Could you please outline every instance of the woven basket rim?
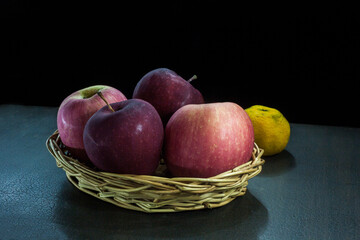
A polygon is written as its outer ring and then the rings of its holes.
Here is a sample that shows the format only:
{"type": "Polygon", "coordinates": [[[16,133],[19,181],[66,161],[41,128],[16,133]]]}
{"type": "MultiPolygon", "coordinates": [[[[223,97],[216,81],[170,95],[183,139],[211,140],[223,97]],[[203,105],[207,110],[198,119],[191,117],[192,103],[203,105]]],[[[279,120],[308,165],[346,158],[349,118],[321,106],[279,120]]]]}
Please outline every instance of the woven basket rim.
{"type": "Polygon", "coordinates": [[[208,178],[186,177],[170,177],[155,175],[122,174],[98,171],[71,157],[66,155],[59,135],[58,129],[46,140],[46,147],[55,159],[58,167],[64,170],[69,181],[80,190],[95,197],[121,207],[133,210],[151,213],[156,212],[173,212],[220,207],[245,194],[248,180],[259,174],[265,161],[261,157],[264,151],[254,143],[254,149],[252,155],[252,159],[245,163],[230,170],[208,178]]]}

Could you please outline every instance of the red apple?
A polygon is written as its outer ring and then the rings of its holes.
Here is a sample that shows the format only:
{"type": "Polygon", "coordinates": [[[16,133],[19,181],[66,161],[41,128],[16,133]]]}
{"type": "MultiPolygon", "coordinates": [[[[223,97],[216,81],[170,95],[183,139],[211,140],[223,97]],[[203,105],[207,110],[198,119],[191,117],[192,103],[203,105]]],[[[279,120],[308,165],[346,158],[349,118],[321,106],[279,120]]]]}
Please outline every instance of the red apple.
{"type": "Polygon", "coordinates": [[[110,103],[122,101],[128,99],[120,91],[112,87],[103,85],[97,85],[89,87],[76,91],[63,100],[58,110],[57,119],[57,124],[60,137],[64,145],[68,147],[72,155],[80,160],[86,161],[87,157],[84,149],[83,138],[83,131],[86,123],[91,116],[99,109],[106,105],[106,104],[97,93],[101,92],[105,99],[110,103]]]}
{"type": "Polygon", "coordinates": [[[169,170],[174,176],[193,177],[210,177],[232,169],[250,160],[252,154],[254,142],[254,133],[252,124],[250,119],[246,112],[237,104],[229,102],[192,105],[194,104],[187,105],[181,108],[173,114],[168,123],[165,130],[165,161],[169,170]]]}
{"type": "Polygon", "coordinates": [[[149,102],[155,107],[163,121],[164,126],[173,113],[181,107],[188,104],[198,104],[205,103],[202,94],[189,83],[192,78],[188,81],[185,80],[173,71],[166,68],[159,68],[149,72],[143,76],[136,86],[133,93],[133,98],[142,99],[149,102]]]}
{"type": "Polygon", "coordinates": [[[110,104],[114,111],[110,110],[108,106],[103,107],[90,118],[85,127],[83,140],[86,152],[91,162],[98,168],[103,171],[130,174],[145,174],[150,175],[154,173],[159,163],[164,135],[164,128],[161,120],[155,108],[147,102],[139,99],[132,99],[121,102],[110,104]]]}

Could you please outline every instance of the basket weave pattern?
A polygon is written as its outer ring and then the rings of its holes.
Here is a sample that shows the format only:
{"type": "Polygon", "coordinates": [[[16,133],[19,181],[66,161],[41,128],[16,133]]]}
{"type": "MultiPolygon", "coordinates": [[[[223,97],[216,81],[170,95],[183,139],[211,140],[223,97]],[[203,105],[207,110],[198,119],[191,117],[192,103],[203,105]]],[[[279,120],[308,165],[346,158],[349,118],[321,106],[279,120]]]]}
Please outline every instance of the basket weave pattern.
{"type": "Polygon", "coordinates": [[[264,151],[255,144],[251,160],[233,169],[210,178],[168,177],[162,176],[166,167],[162,165],[159,166],[156,176],[127,174],[118,174],[98,171],[65,154],[58,131],[55,131],[47,140],[46,145],[50,153],[54,156],[58,167],[64,170],[69,181],[80,190],[95,197],[121,207],[133,210],[148,212],[172,212],[203,209],[220,207],[232,201],[237,197],[245,194],[248,180],[252,178],[261,172],[264,161],[261,157],[264,151]]]}

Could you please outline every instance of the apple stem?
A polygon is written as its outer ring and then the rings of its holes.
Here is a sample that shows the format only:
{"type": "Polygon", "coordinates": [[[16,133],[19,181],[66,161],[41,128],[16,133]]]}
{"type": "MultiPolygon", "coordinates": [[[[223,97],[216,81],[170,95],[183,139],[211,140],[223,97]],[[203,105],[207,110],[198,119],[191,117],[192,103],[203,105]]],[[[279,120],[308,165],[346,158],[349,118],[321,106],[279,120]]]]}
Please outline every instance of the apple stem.
{"type": "Polygon", "coordinates": [[[189,83],[194,80],[198,78],[196,77],[198,76],[194,75],[188,80],[189,83]]]}
{"type": "Polygon", "coordinates": [[[102,91],[98,91],[97,93],[102,100],[106,103],[109,109],[113,112],[115,112],[113,108],[111,106],[107,101],[101,92],[102,91]]]}

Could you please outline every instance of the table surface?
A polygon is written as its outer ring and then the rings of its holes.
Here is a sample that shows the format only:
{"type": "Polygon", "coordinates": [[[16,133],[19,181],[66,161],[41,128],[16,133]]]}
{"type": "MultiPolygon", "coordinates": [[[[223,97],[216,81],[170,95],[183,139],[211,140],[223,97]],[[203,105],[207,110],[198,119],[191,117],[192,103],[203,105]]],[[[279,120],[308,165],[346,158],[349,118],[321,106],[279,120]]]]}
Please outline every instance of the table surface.
{"type": "Polygon", "coordinates": [[[360,128],[351,128],[296,124],[291,124],[291,136],[286,150],[276,156],[264,158],[266,162],[261,173],[249,181],[248,190],[245,195],[220,208],[187,212],[150,214],[123,209],[102,201],[77,190],[67,179],[64,171],[56,166],[55,160],[46,149],[45,140],[56,130],[56,120],[57,108],[32,106],[10,105],[0,105],[0,239],[168,239],[281,239],[360,239],[360,128]]]}

